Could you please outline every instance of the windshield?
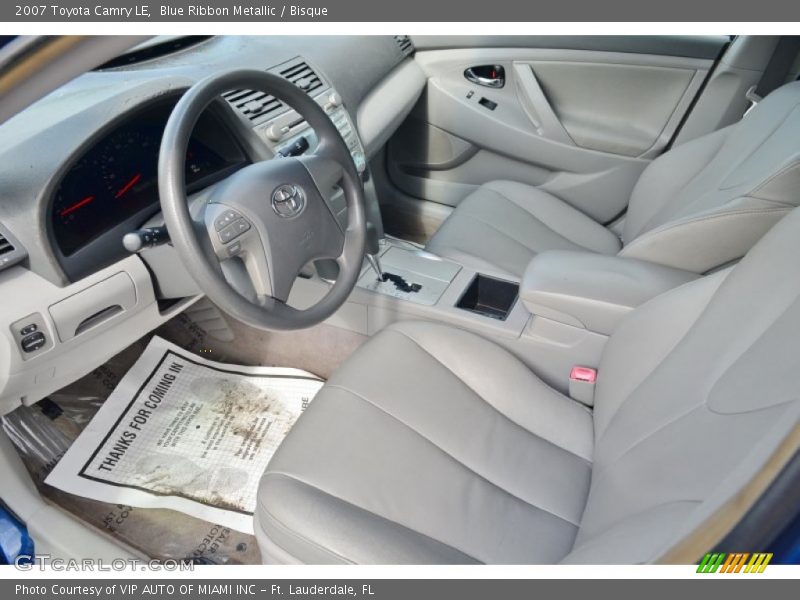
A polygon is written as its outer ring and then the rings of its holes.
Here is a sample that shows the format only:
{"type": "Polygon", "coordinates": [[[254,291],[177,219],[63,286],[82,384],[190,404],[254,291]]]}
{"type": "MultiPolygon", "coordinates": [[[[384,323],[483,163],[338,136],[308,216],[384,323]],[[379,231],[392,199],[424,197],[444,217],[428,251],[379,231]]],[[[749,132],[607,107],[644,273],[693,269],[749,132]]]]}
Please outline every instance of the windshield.
{"type": "Polygon", "coordinates": [[[181,36],[173,35],[171,36],[155,36],[128,49],[113,59],[100,66],[95,70],[114,68],[138,63],[172,54],[192,47],[214,36],[181,36]]]}

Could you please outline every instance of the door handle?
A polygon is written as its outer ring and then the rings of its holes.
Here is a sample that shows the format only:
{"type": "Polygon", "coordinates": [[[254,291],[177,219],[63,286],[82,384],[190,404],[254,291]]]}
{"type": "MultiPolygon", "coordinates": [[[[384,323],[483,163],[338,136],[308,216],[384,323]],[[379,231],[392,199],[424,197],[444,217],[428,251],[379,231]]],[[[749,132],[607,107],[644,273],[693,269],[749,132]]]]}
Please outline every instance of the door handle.
{"type": "Polygon", "coordinates": [[[505,72],[503,67],[499,65],[483,65],[467,68],[464,72],[464,77],[469,81],[478,85],[494,88],[502,88],[505,83],[505,72]]]}

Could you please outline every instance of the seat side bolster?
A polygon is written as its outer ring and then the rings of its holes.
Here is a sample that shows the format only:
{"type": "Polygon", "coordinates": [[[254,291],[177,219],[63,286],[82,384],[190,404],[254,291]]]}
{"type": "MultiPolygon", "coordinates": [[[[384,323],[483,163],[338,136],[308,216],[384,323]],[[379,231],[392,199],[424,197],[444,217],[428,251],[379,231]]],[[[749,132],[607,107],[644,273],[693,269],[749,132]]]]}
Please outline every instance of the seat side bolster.
{"type": "Polygon", "coordinates": [[[665,153],[653,161],[644,171],[632,192],[624,224],[622,239],[624,244],[628,244],[651,229],[670,220],[670,216],[675,210],[672,204],[696,178],[700,176],[717,157],[719,153],[737,126],[733,125],[681,145],[665,153]]]}

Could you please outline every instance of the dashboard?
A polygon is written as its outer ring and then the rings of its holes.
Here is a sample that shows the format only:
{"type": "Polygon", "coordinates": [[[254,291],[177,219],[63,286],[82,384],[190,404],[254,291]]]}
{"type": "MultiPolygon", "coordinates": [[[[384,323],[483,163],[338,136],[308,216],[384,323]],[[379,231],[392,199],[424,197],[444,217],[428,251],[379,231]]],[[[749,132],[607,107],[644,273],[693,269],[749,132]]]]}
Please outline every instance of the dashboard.
{"type": "MultiPolygon", "coordinates": [[[[401,64],[413,62],[394,36],[215,36],[157,57],[151,55],[90,71],[66,84],[0,126],[0,226],[16,238],[22,248],[25,268],[62,288],[127,257],[121,241],[125,234],[159,220],[156,172],[161,133],[174,104],[184,91],[206,76],[235,69],[256,69],[274,73],[300,86],[323,107],[340,130],[358,165],[370,158],[363,150],[370,140],[361,136],[354,123],[361,105],[401,64]]],[[[245,163],[231,130],[249,127],[276,156],[300,142],[314,146],[315,134],[289,107],[266,98],[237,93],[213,105],[197,125],[187,161],[188,193],[198,193],[245,163]]]]}
{"type": "MultiPolygon", "coordinates": [[[[378,210],[375,181],[366,167],[422,94],[427,78],[409,53],[409,43],[394,36],[217,36],[162,55],[129,59],[79,76],[0,125],[0,251],[0,330],[0,415],[22,403],[32,403],[80,377],[198,300],[198,289],[169,244],[130,255],[122,245],[122,237],[135,229],[162,225],[157,180],[157,166],[161,137],[172,110],[184,91],[208,75],[240,68],[269,71],[299,86],[321,106],[342,135],[373,199],[368,205],[378,210]],[[29,335],[38,336],[33,346],[24,342],[29,335]]],[[[238,141],[239,132],[251,130],[277,159],[302,148],[311,153],[317,142],[312,128],[291,108],[266,95],[234,90],[209,106],[197,122],[186,154],[185,177],[191,206],[202,206],[216,183],[249,162],[238,141]]]]}
{"type": "MultiPolygon", "coordinates": [[[[106,133],[73,163],[61,180],[53,196],[50,219],[54,240],[63,257],[70,257],[106,232],[142,213],[146,217],[158,210],[157,167],[161,139],[174,102],[163,102],[129,117],[106,133]]],[[[216,182],[248,162],[231,135],[212,113],[207,112],[199,119],[187,150],[185,176],[187,189],[191,192],[216,182]]]]}

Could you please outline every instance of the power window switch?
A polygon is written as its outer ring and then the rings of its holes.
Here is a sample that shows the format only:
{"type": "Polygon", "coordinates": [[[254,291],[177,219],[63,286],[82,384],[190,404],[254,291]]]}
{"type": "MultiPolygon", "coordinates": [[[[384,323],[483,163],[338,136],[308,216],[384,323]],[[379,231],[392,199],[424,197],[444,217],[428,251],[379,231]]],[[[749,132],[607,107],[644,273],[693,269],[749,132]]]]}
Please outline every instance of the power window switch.
{"type": "Polygon", "coordinates": [[[481,105],[489,110],[493,111],[497,108],[498,104],[495,102],[484,97],[483,97],[477,102],[481,105]]]}

